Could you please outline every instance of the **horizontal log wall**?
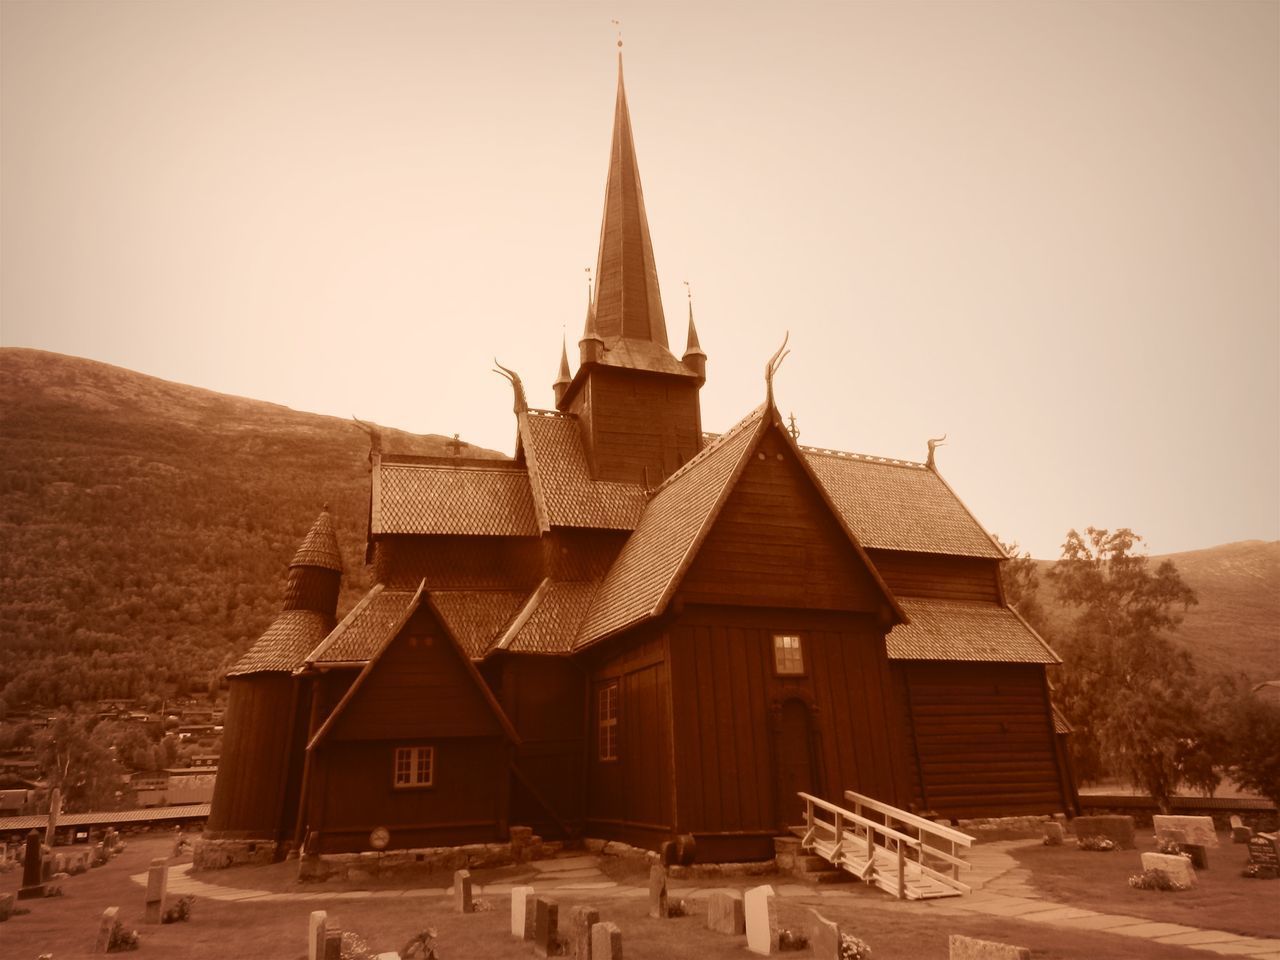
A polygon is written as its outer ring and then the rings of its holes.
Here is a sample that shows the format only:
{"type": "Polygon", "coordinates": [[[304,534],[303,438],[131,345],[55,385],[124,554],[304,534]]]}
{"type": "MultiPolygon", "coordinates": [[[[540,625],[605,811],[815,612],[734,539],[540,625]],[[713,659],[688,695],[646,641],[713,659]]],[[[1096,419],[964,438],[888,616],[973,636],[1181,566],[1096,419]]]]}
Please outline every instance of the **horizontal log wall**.
{"type": "Polygon", "coordinates": [[[871,560],[892,591],[898,596],[971,601],[999,602],[998,561],[985,559],[896,551],[868,550],[871,560]]]}

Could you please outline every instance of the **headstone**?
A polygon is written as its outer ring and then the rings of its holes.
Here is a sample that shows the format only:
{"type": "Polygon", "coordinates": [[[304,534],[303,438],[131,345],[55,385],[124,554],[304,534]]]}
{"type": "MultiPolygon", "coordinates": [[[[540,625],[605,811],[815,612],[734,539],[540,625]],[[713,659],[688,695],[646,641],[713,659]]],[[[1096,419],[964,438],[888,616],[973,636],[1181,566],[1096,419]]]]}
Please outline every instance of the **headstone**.
{"type": "Polygon", "coordinates": [[[1267,834],[1259,833],[1249,840],[1248,845],[1249,863],[1257,868],[1264,877],[1274,878],[1280,875],[1280,845],[1275,834],[1267,834]]]}
{"type": "Polygon", "coordinates": [[[1073,823],[1078,842],[1088,837],[1097,836],[1112,840],[1121,849],[1131,849],[1135,848],[1134,835],[1134,817],[1121,815],[1077,816],[1073,823]]]}
{"type": "Polygon", "coordinates": [[[556,955],[558,942],[558,903],[553,898],[537,897],[534,902],[535,913],[534,951],[538,957],[550,957],[556,955]]]}
{"type": "Polygon", "coordinates": [[[4,922],[10,919],[14,907],[15,897],[14,893],[4,893],[0,895],[0,922],[4,922]]]}
{"type": "Polygon", "coordinates": [[[326,928],[324,939],[324,947],[323,960],[342,960],[342,943],[343,935],[341,929],[326,928]]]}
{"type": "Polygon", "coordinates": [[[1192,843],[1181,843],[1182,851],[1190,856],[1192,865],[1196,870],[1208,869],[1209,864],[1208,861],[1207,848],[1205,845],[1192,843]]]}
{"type": "Polygon", "coordinates": [[[469,870],[465,869],[455,871],[453,884],[454,904],[456,912],[467,914],[474,912],[474,904],[472,894],[472,880],[469,870]]]}
{"type": "Polygon", "coordinates": [[[769,955],[778,952],[779,938],[779,931],[774,900],[775,890],[768,884],[748,889],[744,895],[745,925],[748,950],[756,954],[769,955]]]}
{"type": "Polygon", "coordinates": [[[949,960],[1031,960],[1030,949],[991,941],[981,940],[953,934],[949,938],[949,960]]]}
{"type": "Polygon", "coordinates": [[[1046,821],[1043,826],[1044,832],[1044,842],[1048,845],[1060,845],[1064,842],[1065,836],[1063,825],[1055,821],[1046,821]]]}
{"type": "Polygon", "coordinates": [[[809,930],[809,941],[813,957],[823,960],[842,960],[842,943],[841,932],[838,924],[827,920],[815,910],[812,910],[813,918],[809,930]]]}
{"type": "Polygon", "coordinates": [[[158,858],[151,861],[148,873],[146,896],[145,922],[155,924],[161,923],[164,912],[167,889],[168,865],[167,860],[163,858],[158,858]]]}
{"type": "Polygon", "coordinates": [[[19,899],[35,899],[44,897],[44,870],[42,846],[38,832],[32,829],[26,837],[23,871],[23,881],[17,895],[19,899]]]}
{"type": "Polygon", "coordinates": [[[599,921],[599,913],[597,909],[587,906],[575,906],[570,910],[569,921],[571,951],[581,960],[592,960],[592,929],[599,921]]]}
{"type": "Polygon", "coordinates": [[[1251,827],[1246,826],[1238,815],[1232,815],[1230,818],[1230,823],[1232,835],[1232,842],[1238,844],[1247,844],[1253,835],[1253,831],[1251,827]]]}
{"type": "Polygon", "coordinates": [[[1205,816],[1158,815],[1153,816],[1153,826],[1158,840],[1166,839],[1166,835],[1173,831],[1181,831],[1186,838],[1177,842],[1207,846],[1218,846],[1218,840],[1212,817],[1205,816]]]}
{"type": "Polygon", "coordinates": [[[101,917],[93,953],[107,953],[110,945],[111,935],[118,917],[118,906],[113,906],[105,909],[101,917]]]}
{"type": "Polygon", "coordinates": [[[1196,882],[1195,871],[1189,859],[1178,854],[1164,854],[1152,852],[1143,852],[1141,856],[1142,869],[1156,871],[1164,874],[1172,881],[1186,887],[1194,886],[1196,882]]]}
{"type": "Polygon", "coordinates": [[[532,919],[533,911],[529,910],[534,892],[533,886],[517,886],[512,888],[511,895],[511,935],[527,940],[532,940],[532,927],[528,921],[532,919]]]}
{"type": "Polygon", "coordinates": [[[668,877],[666,869],[663,865],[653,864],[650,869],[649,888],[649,903],[648,914],[650,918],[665,919],[669,917],[668,877]]]}
{"type": "Polygon", "coordinates": [[[592,960],[622,960],[622,939],[620,930],[615,923],[607,921],[595,924],[592,928],[592,960]]]}
{"type": "Polygon", "coordinates": [[[745,922],[744,901],[741,893],[737,891],[718,891],[712,893],[709,898],[707,924],[709,929],[722,934],[740,936],[745,933],[745,922]]]}
{"type": "Polygon", "coordinates": [[[396,951],[390,951],[376,955],[375,960],[401,960],[401,955],[396,951]]]}
{"type": "Polygon", "coordinates": [[[309,919],[308,942],[308,960],[324,960],[325,940],[327,928],[327,911],[312,911],[309,919]]]}

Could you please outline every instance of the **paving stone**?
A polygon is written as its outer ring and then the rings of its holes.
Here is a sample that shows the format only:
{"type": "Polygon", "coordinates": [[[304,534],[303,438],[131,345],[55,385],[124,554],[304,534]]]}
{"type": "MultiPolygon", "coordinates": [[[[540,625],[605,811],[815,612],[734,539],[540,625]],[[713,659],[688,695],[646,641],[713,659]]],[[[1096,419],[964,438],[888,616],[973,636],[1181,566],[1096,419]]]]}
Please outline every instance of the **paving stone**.
{"type": "Polygon", "coordinates": [[[1189,932],[1195,929],[1184,925],[1151,921],[1129,926],[1113,928],[1107,932],[1147,939],[1154,939],[1158,937],[1189,932]]]}
{"type": "Polygon", "coordinates": [[[1031,960],[1031,953],[1028,948],[952,934],[948,938],[949,960],[1031,960]]]}
{"type": "Polygon", "coordinates": [[[1141,918],[1124,915],[1099,914],[1095,916],[1059,921],[1055,925],[1080,929],[1095,930],[1108,930],[1119,927],[1136,925],[1147,921],[1141,918]]]}
{"type": "Polygon", "coordinates": [[[1207,943],[1235,941],[1240,940],[1239,935],[1223,931],[1198,929],[1192,932],[1182,933],[1170,936],[1162,936],[1158,938],[1159,942],[1175,945],[1197,945],[1207,943]]]}
{"type": "Polygon", "coordinates": [[[1067,907],[1050,904],[1046,902],[1047,909],[1042,912],[1037,912],[1020,915],[1018,919],[1046,923],[1052,923],[1059,920],[1076,919],[1089,916],[1098,916],[1097,912],[1081,908],[1067,907]]]}

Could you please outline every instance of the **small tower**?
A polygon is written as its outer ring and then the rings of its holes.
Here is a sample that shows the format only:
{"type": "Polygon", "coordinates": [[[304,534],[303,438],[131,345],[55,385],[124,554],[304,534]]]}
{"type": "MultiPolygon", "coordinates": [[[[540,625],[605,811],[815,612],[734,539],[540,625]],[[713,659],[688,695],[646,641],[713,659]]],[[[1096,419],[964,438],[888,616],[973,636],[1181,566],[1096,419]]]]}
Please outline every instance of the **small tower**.
{"type": "MultiPolygon", "coordinates": [[[[593,300],[589,297],[583,337],[579,340],[580,360],[580,369],[582,365],[598,363],[603,360],[606,347],[604,340],[600,337],[596,324],[595,305],[593,300]]],[[[556,402],[564,395],[562,391],[556,402]]]]}
{"type": "Polygon", "coordinates": [[[562,351],[559,369],[557,377],[553,384],[553,390],[556,404],[559,405],[572,380],[570,373],[567,355],[567,346],[562,339],[562,351]]]}
{"type": "Polygon", "coordinates": [[[290,565],[282,611],[305,610],[322,615],[330,630],[336,621],[336,609],[343,567],[333,520],[326,503],[296,552],[290,565]]]}
{"type": "Polygon", "coordinates": [[[681,360],[684,365],[697,374],[700,386],[705,383],[707,357],[700,345],[694,320],[691,295],[689,301],[688,326],[686,348],[681,360]]]}

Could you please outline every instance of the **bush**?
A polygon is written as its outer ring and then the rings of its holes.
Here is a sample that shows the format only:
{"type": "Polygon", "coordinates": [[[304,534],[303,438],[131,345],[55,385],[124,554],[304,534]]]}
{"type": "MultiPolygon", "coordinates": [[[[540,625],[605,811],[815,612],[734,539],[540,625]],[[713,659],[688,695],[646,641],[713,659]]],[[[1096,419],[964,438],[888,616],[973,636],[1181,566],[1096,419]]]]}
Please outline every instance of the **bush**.
{"type": "Polygon", "coordinates": [[[1089,851],[1110,851],[1116,849],[1116,844],[1111,840],[1107,838],[1095,835],[1093,836],[1088,836],[1078,839],[1077,843],[1078,849],[1089,851]]]}
{"type": "Polygon", "coordinates": [[[107,952],[119,952],[137,950],[139,946],[139,936],[136,930],[127,930],[120,921],[116,919],[111,932],[107,948],[107,952]]]}
{"type": "Polygon", "coordinates": [[[840,956],[841,960],[870,960],[872,955],[870,946],[860,939],[850,934],[842,933],[841,937],[840,956]]]}
{"type": "Polygon", "coordinates": [[[1165,892],[1177,892],[1186,889],[1184,885],[1180,884],[1173,880],[1164,871],[1148,869],[1139,874],[1130,876],[1128,880],[1129,886],[1136,889],[1149,890],[1155,890],[1165,892]]]}
{"type": "Polygon", "coordinates": [[[182,896],[165,911],[162,917],[162,923],[167,924],[189,921],[193,900],[193,896],[182,896]]]}

